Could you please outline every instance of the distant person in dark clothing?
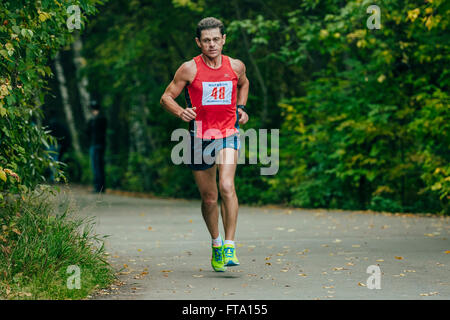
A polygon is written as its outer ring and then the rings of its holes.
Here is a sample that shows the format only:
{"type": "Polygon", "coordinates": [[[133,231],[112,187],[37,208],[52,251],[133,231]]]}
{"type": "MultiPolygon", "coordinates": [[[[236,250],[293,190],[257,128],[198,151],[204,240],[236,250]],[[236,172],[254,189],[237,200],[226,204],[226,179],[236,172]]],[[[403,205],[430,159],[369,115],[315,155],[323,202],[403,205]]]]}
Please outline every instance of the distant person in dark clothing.
{"type": "MultiPolygon", "coordinates": [[[[71,143],[71,139],[70,134],[67,128],[61,121],[56,118],[51,118],[48,125],[48,129],[51,130],[50,134],[57,139],[57,145],[50,145],[48,151],[52,151],[48,153],[53,159],[55,161],[60,161],[65,153],[69,148],[71,143]]],[[[50,176],[49,178],[50,182],[54,183],[55,169],[53,166],[50,170],[50,176]]]]}
{"type": "Polygon", "coordinates": [[[90,143],[90,151],[91,167],[93,171],[94,181],[94,193],[105,192],[105,182],[104,161],[104,157],[106,146],[106,136],[107,120],[101,111],[100,105],[93,100],[90,105],[93,117],[88,121],[87,130],[88,140],[90,143]]]}

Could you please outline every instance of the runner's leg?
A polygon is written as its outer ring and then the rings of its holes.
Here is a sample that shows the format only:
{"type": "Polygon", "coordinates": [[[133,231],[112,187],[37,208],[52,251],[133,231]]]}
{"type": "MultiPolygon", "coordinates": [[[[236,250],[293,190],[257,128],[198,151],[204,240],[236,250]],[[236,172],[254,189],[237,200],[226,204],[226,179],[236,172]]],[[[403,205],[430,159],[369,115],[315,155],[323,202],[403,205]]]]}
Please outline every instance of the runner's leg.
{"type": "Polygon", "coordinates": [[[218,219],[219,213],[217,201],[218,199],[218,193],[216,181],[216,177],[217,165],[214,166],[205,170],[194,170],[192,171],[202,199],[201,209],[204,220],[213,240],[219,237],[219,228],[218,219]]]}
{"type": "Polygon", "coordinates": [[[238,151],[232,148],[224,148],[219,151],[218,156],[219,180],[219,190],[221,198],[221,211],[225,232],[225,240],[234,240],[237,223],[238,209],[238,198],[235,190],[234,179],[238,157],[238,151]]]}

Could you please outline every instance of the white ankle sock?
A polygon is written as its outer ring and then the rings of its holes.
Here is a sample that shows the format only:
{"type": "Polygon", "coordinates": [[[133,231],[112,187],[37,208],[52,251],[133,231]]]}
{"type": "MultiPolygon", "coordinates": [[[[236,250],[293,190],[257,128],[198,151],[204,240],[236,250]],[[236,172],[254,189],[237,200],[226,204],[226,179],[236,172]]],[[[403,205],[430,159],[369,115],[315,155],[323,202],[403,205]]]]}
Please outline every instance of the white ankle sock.
{"type": "Polygon", "coordinates": [[[218,237],[219,238],[213,239],[212,240],[212,246],[222,246],[222,239],[220,235],[220,233],[218,237]]]}
{"type": "Polygon", "coordinates": [[[225,240],[224,243],[224,245],[227,245],[228,244],[233,246],[233,248],[235,244],[233,240],[225,240]]]}

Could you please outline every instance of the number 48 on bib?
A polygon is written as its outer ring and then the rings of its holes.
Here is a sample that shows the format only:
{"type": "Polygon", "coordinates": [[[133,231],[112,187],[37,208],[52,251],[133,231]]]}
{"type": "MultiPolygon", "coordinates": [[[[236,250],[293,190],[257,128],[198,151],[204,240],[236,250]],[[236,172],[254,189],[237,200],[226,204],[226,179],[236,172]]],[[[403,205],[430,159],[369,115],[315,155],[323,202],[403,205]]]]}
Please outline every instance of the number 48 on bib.
{"type": "Polygon", "coordinates": [[[202,105],[227,105],[231,104],[232,92],[233,87],[232,86],[232,81],[222,81],[220,82],[202,82],[202,105]]]}

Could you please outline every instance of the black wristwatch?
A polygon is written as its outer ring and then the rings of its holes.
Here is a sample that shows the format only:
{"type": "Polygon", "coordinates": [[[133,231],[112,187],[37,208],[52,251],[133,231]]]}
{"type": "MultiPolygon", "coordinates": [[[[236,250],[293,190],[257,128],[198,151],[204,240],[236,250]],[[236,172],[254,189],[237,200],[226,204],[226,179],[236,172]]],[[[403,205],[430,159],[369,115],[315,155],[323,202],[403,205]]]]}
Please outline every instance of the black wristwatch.
{"type": "Polygon", "coordinates": [[[243,110],[244,112],[248,113],[244,105],[237,105],[238,110],[239,108],[243,110]]]}

